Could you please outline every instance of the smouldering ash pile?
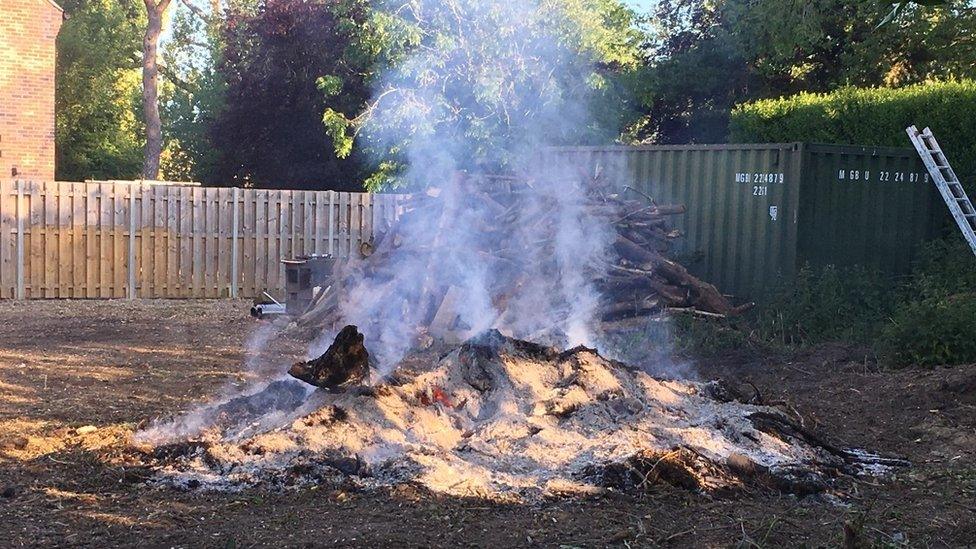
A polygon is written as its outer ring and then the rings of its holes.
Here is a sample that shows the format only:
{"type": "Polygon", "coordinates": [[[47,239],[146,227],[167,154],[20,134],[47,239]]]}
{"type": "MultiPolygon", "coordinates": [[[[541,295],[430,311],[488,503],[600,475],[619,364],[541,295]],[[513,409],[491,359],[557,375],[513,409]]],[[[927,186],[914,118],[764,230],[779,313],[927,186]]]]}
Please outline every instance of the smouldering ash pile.
{"type": "Polygon", "coordinates": [[[234,489],[253,486],[271,488],[345,481],[369,487],[416,482],[436,492],[455,495],[528,497],[591,493],[608,487],[633,488],[658,481],[705,491],[748,484],[802,494],[824,490],[832,475],[862,471],[864,466],[885,463],[877,457],[836,449],[800,429],[774,408],[738,403],[722,385],[660,380],[582,347],[562,352],[488,331],[438,357],[433,350],[410,354],[387,379],[335,393],[319,390],[304,399],[305,386],[297,381],[277,381],[258,394],[228,402],[212,418],[210,428],[190,443],[159,440],[149,453],[162,481],[189,488],[234,489]],[[253,414],[255,401],[272,410],[273,423],[253,414]]]}

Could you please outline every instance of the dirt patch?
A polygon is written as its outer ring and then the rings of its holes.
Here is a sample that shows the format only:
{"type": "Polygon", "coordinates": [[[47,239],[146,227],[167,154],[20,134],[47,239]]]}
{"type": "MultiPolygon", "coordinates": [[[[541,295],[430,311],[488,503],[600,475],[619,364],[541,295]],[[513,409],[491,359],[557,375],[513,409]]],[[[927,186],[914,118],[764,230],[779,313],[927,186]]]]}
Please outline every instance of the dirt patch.
{"type": "Polygon", "coordinates": [[[555,497],[529,505],[434,494],[415,486],[366,491],[341,482],[278,492],[247,490],[237,493],[184,492],[147,486],[147,471],[129,461],[125,442],[139,424],[160,414],[173,414],[207,398],[224,384],[245,383],[271,363],[283,371],[296,360],[306,359],[301,344],[283,345],[248,367],[247,341],[259,337],[261,324],[248,318],[245,302],[67,302],[0,302],[0,538],[10,545],[71,546],[143,545],[160,546],[228,546],[334,544],[339,546],[392,545],[409,547],[461,545],[496,546],[714,545],[806,546],[839,545],[848,537],[876,543],[957,547],[976,544],[976,412],[968,386],[972,367],[886,372],[850,356],[827,360],[814,355],[718,361],[699,364],[703,379],[724,376],[755,385],[762,397],[815,431],[830,433],[836,443],[907,456],[915,465],[890,479],[853,481],[837,488],[836,497],[799,498],[762,491],[718,499],[664,483],[639,493],[611,491],[584,499],[555,497]],[[98,430],[79,434],[78,428],[89,425],[98,430]]]}

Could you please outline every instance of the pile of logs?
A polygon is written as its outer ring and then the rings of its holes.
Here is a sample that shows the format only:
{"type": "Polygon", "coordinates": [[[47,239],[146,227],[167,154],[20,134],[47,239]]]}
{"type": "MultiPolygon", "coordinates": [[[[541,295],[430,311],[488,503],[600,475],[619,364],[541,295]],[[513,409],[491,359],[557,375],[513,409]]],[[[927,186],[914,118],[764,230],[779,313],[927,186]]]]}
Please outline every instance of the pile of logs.
{"type": "MultiPolygon", "coordinates": [[[[402,203],[398,220],[388,232],[376,236],[373,243],[363,246],[362,255],[338,267],[334,283],[319,293],[297,323],[301,328],[338,328],[347,322],[339,316],[339,303],[346,290],[364,279],[395,281],[398,275],[397,257],[424,258],[430,267],[414,302],[403,306],[418,307],[419,327],[443,332],[451,329],[452,301],[464,298],[452,284],[449,269],[438,261],[449,254],[457,263],[457,254],[470,254],[470,261],[486,265],[493,307],[504,317],[518,288],[559,276],[554,250],[559,208],[558,197],[540,197],[531,182],[500,176],[460,176],[453,184],[464,190],[448,194],[437,189],[408,196],[402,203]],[[463,248],[453,245],[459,219],[464,222],[467,236],[463,248]],[[420,221],[427,229],[421,239],[413,229],[420,221]]],[[[598,264],[580,262],[579,268],[601,297],[598,315],[604,322],[653,315],[672,309],[725,316],[738,314],[748,306],[736,307],[712,285],[691,275],[684,267],[666,256],[680,232],[672,228],[668,218],[685,213],[685,205],[663,205],[633,189],[612,190],[606,185],[589,185],[581,209],[589,224],[610,229],[610,241],[598,264]]]]}

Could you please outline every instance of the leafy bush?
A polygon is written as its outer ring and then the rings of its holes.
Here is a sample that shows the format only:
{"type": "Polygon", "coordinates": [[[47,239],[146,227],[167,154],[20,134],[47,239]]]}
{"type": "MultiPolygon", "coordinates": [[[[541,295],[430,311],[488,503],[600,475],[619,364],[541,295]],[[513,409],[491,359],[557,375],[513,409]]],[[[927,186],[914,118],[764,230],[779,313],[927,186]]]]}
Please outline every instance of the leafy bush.
{"type": "Polygon", "coordinates": [[[906,291],[910,297],[926,298],[943,297],[958,293],[976,292],[976,257],[960,234],[956,233],[953,226],[953,233],[945,238],[926,243],[920,250],[919,257],[906,291]]]}
{"type": "Polygon", "coordinates": [[[722,354],[731,349],[754,348],[763,348],[762,342],[752,339],[750,325],[746,319],[723,319],[699,317],[689,314],[676,314],[672,316],[673,338],[673,350],[680,355],[693,355],[701,357],[708,357],[722,354]]]}
{"type": "Polygon", "coordinates": [[[891,321],[885,327],[882,341],[886,359],[896,365],[917,365],[928,366],[976,362],[976,329],[973,324],[976,317],[976,294],[968,293],[938,298],[934,297],[909,302],[898,309],[891,321]]]}
{"type": "Polygon", "coordinates": [[[680,315],[674,322],[676,351],[706,356],[744,347],[761,348],[795,348],[827,342],[845,342],[871,346],[888,364],[928,366],[976,362],[976,259],[963,239],[956,234],[926,244],[920,252],[920,259],[911,276],[900,283],[875,271],[859,268],[841,269],[829,266],[819,270],[804,267],[792,282],[782,287],[746,317],[731,319],[700,319],[680,315]]]}
{"type": "Polygon", "coordinates": [[[897,365],[932,365],[976,362],[976,259],[963,239],[956,234],[927,244],[922,251],[920,260],[909,283],[904,288],[901,302],[884,328],[880,344],[882,351],[888,361],[897,365]]]}
{"type": "Polygon", "coordinates": [[[976,125],[971,123],[976,117],[976,80],[962,80],[945,82],[932,82],[898,88],[842,88],[827,94],[802,93],[782,98],[761,100],[739,105],[733,110],[730,125],[730,140],[734,142],[780,142],[803,141],[809,142],[907,147],[911,146],[904,131],[909,125],[928,126],[935,132],[958,174],[965,182],[972,182],[976,171],[976,125]]]}
{"type": "Polygon", "coordinates": [[[801,269],[794,281],[777,292],[772,299],[758,307],[754,317],[758,338],[769,343],[791,346],[833,341],[844,341],[856,343],[868,343],[880,333],[878,321],[888,315],[892,308],[893,281],[879,272],[860,268],[839,268],[831,266],[816,271],[808,266],[801,269]]]}
{"type": "Polygon", "coordinates": [[[778,288],[770,298],[743,317],[720,319],[699,318],[688,315],[677,315],[674,320],[675,349],[681,353],[709,356],[735,348],[770,349],[796,347],[834,341],[867,344],[873,343],[882,332],[882,321],[888,318],[896,305],[897,287],[893,280],[876,271],[859,268],[842,269],[831,266],[817,270],[808,266],[801,269],[795,280],[778,288]]]}

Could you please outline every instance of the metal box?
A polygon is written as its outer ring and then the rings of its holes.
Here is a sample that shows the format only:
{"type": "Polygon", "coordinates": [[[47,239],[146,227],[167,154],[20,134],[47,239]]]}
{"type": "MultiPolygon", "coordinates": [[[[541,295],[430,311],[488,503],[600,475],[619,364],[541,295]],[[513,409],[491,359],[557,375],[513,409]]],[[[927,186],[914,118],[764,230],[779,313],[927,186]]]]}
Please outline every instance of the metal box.
{"type": "Polygon", "coordinates": [[[947,218],[943,203],[914,149],[789,143],[714,145],[615,147],[573,147],[550,149],[557,161],[570,162],[626,192],[630,186],[661,203],[684,203],[688,213],[673,217],[671,223],[685,235],[675,244],[675,254],[692,272],[728,293],[745,298],[759,299],[780,282],[791,280],[802,265],[867,266],[895,274],[908,272],[920,243],[941,233],[947,218]]]}
{"type": "Polygon", "coordinates": [[[325,287],[334,274],[335,258],[328,256],[314,256],[281,260],[285,267],[285,300],[286,310],[289,315],[299,315],[303,313],[314,297],[314,287],[325,287]]]}

